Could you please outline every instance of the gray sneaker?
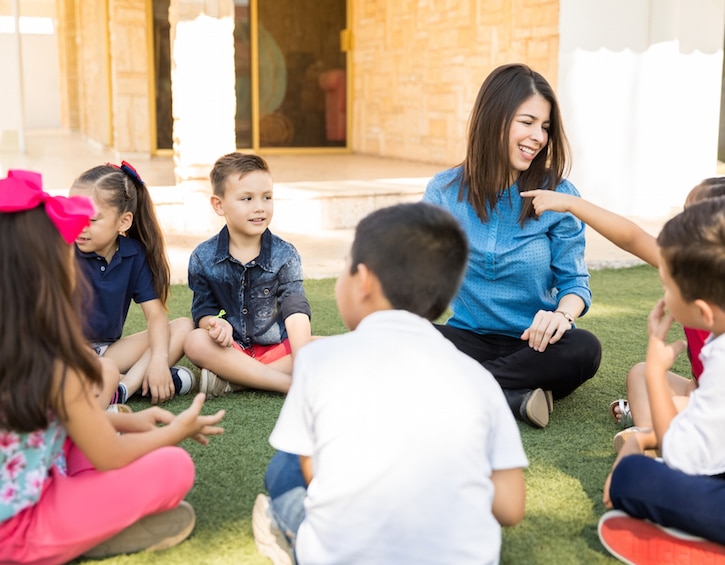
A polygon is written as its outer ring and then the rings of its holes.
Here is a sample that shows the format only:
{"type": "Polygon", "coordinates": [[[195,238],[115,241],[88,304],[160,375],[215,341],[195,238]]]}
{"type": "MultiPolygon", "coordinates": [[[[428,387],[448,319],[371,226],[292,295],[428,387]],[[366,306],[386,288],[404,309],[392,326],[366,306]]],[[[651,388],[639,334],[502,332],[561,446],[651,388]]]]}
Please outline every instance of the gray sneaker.
{"type": "Polygon", "coordinates": [[[157,551],[167,549],[178,544],[190,536],[195,524],[195,514],[192,506],[184,500],[178,506],[170,510],[146,516],[117,534],[84,553],[84,557],[101,558],[115,555],[133,553],[141,551],[157,551]]]}
{"type": "Polygon", "coordinates": [[[201,369],[199,384],[199,392],[205,393],[206,399],[222,396],[222,395],[233,391],[231,384],[208,369],[201,369]]]}
{"type": "Polygon", "coordinates": [[[263,494],[259,494],[255,501],[252,514],[252,521],[255,543],[259,553],[269,558],[274,565],[293,565],[295,561],[293,554],[293,549],[271,513],[269,497],[263,494]]]}

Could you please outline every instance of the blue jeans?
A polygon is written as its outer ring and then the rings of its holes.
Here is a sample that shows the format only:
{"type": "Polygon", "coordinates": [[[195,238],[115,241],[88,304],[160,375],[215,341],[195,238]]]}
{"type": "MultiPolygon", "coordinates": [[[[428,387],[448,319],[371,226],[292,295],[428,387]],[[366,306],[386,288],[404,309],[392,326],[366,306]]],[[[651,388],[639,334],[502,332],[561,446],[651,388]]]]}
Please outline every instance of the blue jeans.
{"type": "Polygon", "coordinates": [[[646,519],[663,526],[670,527],[725,545],[725,475],[709,476],[687,474],[669,467],[660,461],[641,455],[632,455],[623,458],[613,472],[610,489],[610,496],[613,506],[636,518],[646,519]]]}
{"type": "Polygon", "coordinates": [[[302,474],[298,455],[277,451],[268,464],[264,479],[265,486],[269,494],[271,501],[270,505],[275,519],[294,549],[298,529],[305,516],[304,501],[307,490],[307,485],[302,474]]]}

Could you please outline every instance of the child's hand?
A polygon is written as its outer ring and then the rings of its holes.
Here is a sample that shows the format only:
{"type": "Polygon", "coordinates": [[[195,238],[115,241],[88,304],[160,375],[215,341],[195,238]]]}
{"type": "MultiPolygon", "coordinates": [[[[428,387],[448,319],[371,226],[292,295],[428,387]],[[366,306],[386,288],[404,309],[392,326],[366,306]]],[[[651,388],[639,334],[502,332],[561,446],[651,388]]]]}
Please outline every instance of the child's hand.
{"type": "Polygon", "coordinates": [[[108,416],[117,431],[125,433],[141,433],[150,431],[156,428],[160,424],[168,424],[175,418],[174,414],[159,407],[152,407],[138,412],[129,414],[125,413],[109,413],[108,416]]]}
{"type": "Polygon", "coordinates": [[[204,404],[205,396],[202,392],[195,396],[190,407],[178,415],[170,422],[169,426],[181,426],[186,437],[192,438],[203,445],[208,445],[208,440],[207,436],[223,434],[223,428],[216,426],[221,420],[226,412],[222,409],[212,415],[205,416],[199,415],[204,404]]]}
{"type": "Polygon", "coordinates": [[[207,329],[211,338],[222,347],[231,347],[233,343],[233,331],[230,323],[224,319],[218,317],[210,319],[207,329]]]}
{"type": "Polygon", "coordinates": [[[610,496],[610,490],[612,474],[613,470],[607,475],[603,488],[603,495],[602,499],[604,506],[608,509],[612,509],[613,507],[610,496]]]}
{"type": "Polygon", "coordinates": [[[142,395],[145,396],[150,393],[152,404],[162,403],[174,398],[174,386],[169,367],[167,358],[161,358],[155,359],[152,357],[143,379],[142,386],[142,395]]]}
{"type": "Polygon", "coordinates": [[[665,340],[673,322],[673,317],[665,311],[665,303],[663,299],[660,299],[651,312],[648,318],[648,329],[649,339],[646,358],[646,362],[652,367],[657,367],[659,371],[664,372],[671,368],[679,354],[683,352],[686,348],[686,342],[683,340],[678,340],[668,345],[665,340]]]}
{"type": "Polygon", "coordinates": [[[534,190],[521,192],[520,195],[525,198],[533,198],[532,204],[537,215],[541,215],[544,211],[550,211],[565,212],[569,211],[569,203],[574,196],[557,192],[553,190],[548,190],[538,189],[534,190]]]}

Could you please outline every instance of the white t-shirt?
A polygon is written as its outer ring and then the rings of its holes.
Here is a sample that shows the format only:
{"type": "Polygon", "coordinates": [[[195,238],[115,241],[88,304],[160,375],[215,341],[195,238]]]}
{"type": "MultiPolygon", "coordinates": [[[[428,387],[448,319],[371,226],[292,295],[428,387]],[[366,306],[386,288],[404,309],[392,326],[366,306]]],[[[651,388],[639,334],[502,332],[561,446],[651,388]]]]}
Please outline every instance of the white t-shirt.
{"type": "Polygon", "coordinates": [[[698,388],[691,393],[689,403],[672,421],[663,438],[662,453],[663,459],[668,466],[693,475],[717,475],[725,472],[725,334],[706,342],[701,351],[700,356],[704,369],[698,381],[698,388]]]}
{"type": "Polygon", "coordinates": [[[299,563],[391,564],[412,563],[480,564],[499,562],[501,529],[492,513],[493,485],[490,479],[492,471],[526,467],[528,463],[516,424],[497,381],[479,364],[459,351],[427,321],[402,309],[371,313],[353,332],[314,341],[303,348],[296,359],[292,385],[269,442],[279,450],[312,457],[314,478],[309,486],[305,503],[306,516],[297,535],[296,550],[299,563]]]}

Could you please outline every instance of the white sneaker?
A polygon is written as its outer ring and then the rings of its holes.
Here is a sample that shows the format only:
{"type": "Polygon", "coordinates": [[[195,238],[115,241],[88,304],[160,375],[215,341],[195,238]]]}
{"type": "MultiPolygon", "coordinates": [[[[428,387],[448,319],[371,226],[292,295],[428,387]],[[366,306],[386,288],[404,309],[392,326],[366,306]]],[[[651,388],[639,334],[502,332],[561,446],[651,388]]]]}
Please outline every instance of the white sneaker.
{"type": "Polygon", "coordinates": [[[196,384],[196,378],[193,372],[185,366],[174,366],[170,368],[175,391],[175,395],[185,395],[190,393],[196,384]]]}
{"type": "Polygon", "coordinates": [[[267,557],[272,561],[274,565],[293,565],[295,561],[292,548],[284,534],[271,514],[270,503],[269,497],[263,494],[259,494],[255,501],[252,514],[252,523],[255,543],[259,553],[267,557]]]}

